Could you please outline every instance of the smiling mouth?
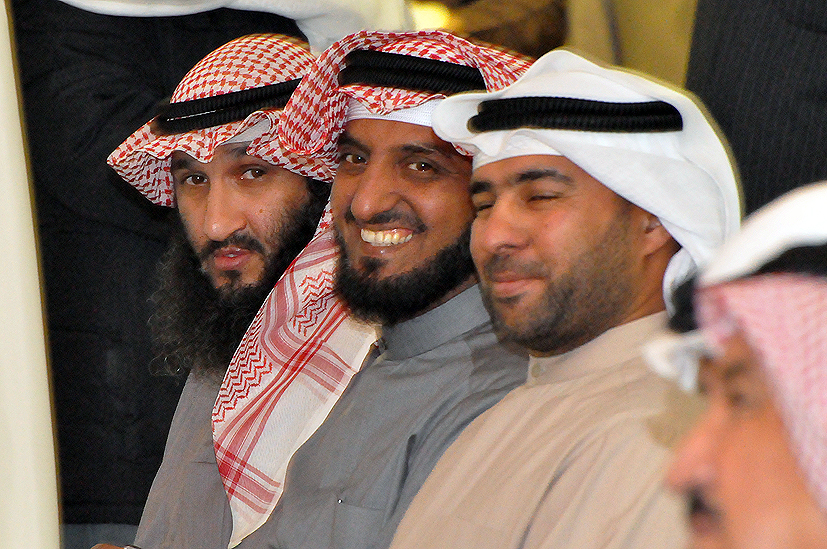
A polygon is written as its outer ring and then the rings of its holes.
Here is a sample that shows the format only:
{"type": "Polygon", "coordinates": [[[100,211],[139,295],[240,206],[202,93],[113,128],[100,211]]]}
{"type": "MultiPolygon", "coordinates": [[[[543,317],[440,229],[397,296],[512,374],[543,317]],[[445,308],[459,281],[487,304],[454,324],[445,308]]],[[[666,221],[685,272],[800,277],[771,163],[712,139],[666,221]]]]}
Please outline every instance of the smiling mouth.
{"type": "Polygon", "coordinates": [[[406,243],[412,239],[413,235],[413,231],[406,229],[396,229],[376,231],[363,228],[361,231],[361,239],[366,243],[376,246],[393,246],[406,243]]]}

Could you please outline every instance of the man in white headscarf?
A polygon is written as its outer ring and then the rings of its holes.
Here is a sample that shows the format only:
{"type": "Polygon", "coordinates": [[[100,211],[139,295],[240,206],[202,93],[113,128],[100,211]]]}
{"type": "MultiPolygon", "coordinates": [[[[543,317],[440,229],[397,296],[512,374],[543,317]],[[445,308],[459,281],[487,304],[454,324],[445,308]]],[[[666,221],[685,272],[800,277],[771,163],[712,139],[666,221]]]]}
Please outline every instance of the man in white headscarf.
{"type": "Polygon", "coordinates": [[[667,336],[647,346],[653,367],[660,373],[678,378],[687,389],[697,385],[708,402],[704,416],[680,445],[667,478],[670,486],[686,497],[693,547],[741,549],[757,548],[782,549],[827,547],[827,320],[827,224],[823,215],[827,206],[827,183],[822,182],[794,191],[752,215],[738,235],[728,241],[703,272],[673,319],[673,327],[686,334],[667,336]]]}
{"type": "Polygon", "coordinates": [[[696,269],[740,222],[738,184],[726,149],[705,115],[691,97],[639,75],[597,65],[567,51],[557,50],[541,58],[517,82],[497,93],[460,95],[446,100],[433,115],[436,134],[475,154],[471,190],[476,216],[472,228],[471,248],[483,295],[500,337],[526,347],[531,355],[528,381],[475,420],[446,451],[410,507],[397,532],[392,548],[600,548],[681,547],[680,503],[661,488],[661,467],[688,413],[689,402],[672,385],[649,372],[640,355],[640,345],[663,328],[671,289],[696,269]]]}

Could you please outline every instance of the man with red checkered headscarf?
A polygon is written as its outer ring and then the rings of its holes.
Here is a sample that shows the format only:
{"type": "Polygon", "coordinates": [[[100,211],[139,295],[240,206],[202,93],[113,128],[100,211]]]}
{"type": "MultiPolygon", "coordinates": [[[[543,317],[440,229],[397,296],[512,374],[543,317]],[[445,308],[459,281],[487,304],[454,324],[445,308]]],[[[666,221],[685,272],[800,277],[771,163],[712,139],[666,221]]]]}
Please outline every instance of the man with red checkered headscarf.
{"type": "MultiPolygon", "coordinates": [[[[323,423],[290,460],[283,493],[264,524],[245,539],[238,547],[374,548],[387,546],[403,513],[441,453],[467,424],[526,378],[527,356],[499,345],[480,297],[468,247],[469,227],[473,215],[469,195],[470,158],[435,136],[431,128],[431,111],[447,96],[461,91],[502,89],[528,67],[527,60],[438,31],[405,33],[363,32],[341,39],[322,54],[285,107],[279,133],[281,143],[294,152],[316,158],[337,171],[331,195],[334,229],[340,252],[335,281],[336,291],[356,317],[381,324],[381,339],[323,423]]],[[[219,466],[237,472],[242,483],[257,479],[262,461],[254,471],[231,450],[233,437],[220,435],[216,426],[216,446],[219,466]]],[[[252,337],[237,354],[255,356],[258,346],[252,337]]],[[[267,319],[262,319],[260,334],[271,333],[267,319]]],[[[220,398],[213,418],[220,419],[224,413],[220,398]]]]}
{"type": "Polygon", "coordinates": [[[752,214],[744,223],[742,231],[728,240],[685,293],[671,324],[676,331],[648,344],[651,365],[660,374],[678,379],[685,389],[698,389],[708,403],[702,416],[678,447],[666,481],[670,487],[684,496],[693,549],[794,549],[827,547],[827,328],[827,226],[824,215],[827,204],[827,181],[794,190],[752,214]]]}
{"type": "MultiPolygon", "coordinates": [[[[190,371],[172,424],[163,461],[147,501],[135,543],[141,548],[227,548],[233,519],[213,447],[211,414],[221,382],[238,344],[268,294],[289,295],[290,300],[280,302],[279,314],[288,319],[283,338],[294,337],[282,347],[299,351],[299,341],[314,348],[300,352],[302,360],[279,360],[279,366],[291,374],[279,377],[281,394],[269,403],[281,426],[279,441],[271,449],[270,462],[285,464],[294,450],[320,422],[352,375],[349,363],[359,363],[375,337],[373,330],[350,320],[343,306],[332,295],[332,267],[335,251],[325,210],[332,173],[324,164],[279,148],[276,135],[281,111],[313,59],[304,43],[284,36],[265,34],[238,38],[215,50],[189,71],[159,115],[139,129],[109,156],[110,165],[155,204],[177,208],[179,230],[162,264],[152,327],[167,371],[190,371]],[[306,305],[314,310],[317,320],[311,328],[297,329],[292,322],[306,305]],[[318,377],[327,375],[332,381],[320,384],[318,377]],[[303,278],[315,281],[310,287],[299,282],[303,278]],[[259,151],[264,143],[268,145],[266,158],[259,151]]],[[[265,365],[276,362],[264,353],[265,365]]],[[[236,409],[234,399],[224,403],[236,409]]]]}

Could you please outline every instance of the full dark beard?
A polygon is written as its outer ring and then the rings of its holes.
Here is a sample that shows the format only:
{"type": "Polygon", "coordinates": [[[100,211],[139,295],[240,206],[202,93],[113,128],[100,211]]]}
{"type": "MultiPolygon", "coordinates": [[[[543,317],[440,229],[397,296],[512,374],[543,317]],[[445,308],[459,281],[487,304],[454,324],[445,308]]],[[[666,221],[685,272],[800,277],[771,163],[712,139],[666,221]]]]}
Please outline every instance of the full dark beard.
{"type": "Polygon", "coordinates": [[[336,268],[335,289],[347,304],[354,316],[363,320],[390,325],[415,317],[468,279],[475,272],[470,252],[470,225],[455,242],[444,248],[430,261],[418,269],[380,280],[374,274],[379,266],[366,264],[366,272],[360,272],[354,268],[347,254],[342,238],[337,232],[336,236],[340,251],[340,257],[336,268]]]}
{"type": "Polygon", "coordinates": [[[324,207],[324,202],[312,201],[289,217],[280,229],[282,233],[280,251],[268,258],[262,278],[255,284],[217,291],[201,269],[195,252],[186,238],[184,230],[180,223],[171,238],[170,247],[162,259],[158,271],[160,286],[152,297],[156,312],[149,320],[157,355],[153,368],[153,372],[175,375],[189,371],[210,375],[223,376],[241,339],[267,296],[291,262],[312,238],[324,207]]]}

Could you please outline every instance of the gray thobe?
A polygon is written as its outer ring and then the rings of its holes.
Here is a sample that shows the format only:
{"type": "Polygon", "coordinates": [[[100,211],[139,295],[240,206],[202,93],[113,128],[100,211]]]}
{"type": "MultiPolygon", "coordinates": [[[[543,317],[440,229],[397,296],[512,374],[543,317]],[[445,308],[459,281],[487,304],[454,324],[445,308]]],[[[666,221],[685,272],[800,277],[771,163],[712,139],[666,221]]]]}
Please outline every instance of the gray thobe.
{"type": "Polygon", "coordinates": [[[238,548],[343,549],[387,547],[405,510],[439,457],[466,425],[526,379],[527,357],[498,343],[476,285],[438,307],[414,319],[384,329],[381,342],[385,351],[357,374],[322,426],[294,455],[288,468],[284,494],[267,523],[243,541],[238,548]]]}

